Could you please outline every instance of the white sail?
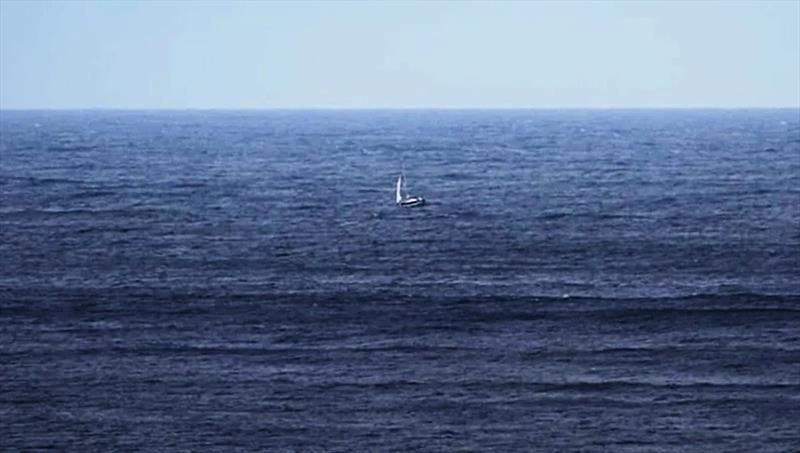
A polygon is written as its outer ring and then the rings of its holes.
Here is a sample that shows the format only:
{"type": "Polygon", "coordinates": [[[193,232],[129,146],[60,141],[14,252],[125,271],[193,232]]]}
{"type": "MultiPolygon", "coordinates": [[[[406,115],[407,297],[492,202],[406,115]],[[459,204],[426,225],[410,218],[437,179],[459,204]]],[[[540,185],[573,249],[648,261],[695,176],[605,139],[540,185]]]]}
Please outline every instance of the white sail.
{"type": "Polygon", "coordinates": [[[402,173],[398,178],[396,185],[396,203],[401,206],[406,207],[410,207],[419,206],[425,204],[425,199],[420,196],[409,196],[406,187],[405,178],[402,173]]]}
{"type": "Polygon", "coordinates": [[[401,192],[403,181],[402,175],[398,177],[398,178],[396,186],[396,203],[400,204],[403,199],[402,192],[401,192]]]}

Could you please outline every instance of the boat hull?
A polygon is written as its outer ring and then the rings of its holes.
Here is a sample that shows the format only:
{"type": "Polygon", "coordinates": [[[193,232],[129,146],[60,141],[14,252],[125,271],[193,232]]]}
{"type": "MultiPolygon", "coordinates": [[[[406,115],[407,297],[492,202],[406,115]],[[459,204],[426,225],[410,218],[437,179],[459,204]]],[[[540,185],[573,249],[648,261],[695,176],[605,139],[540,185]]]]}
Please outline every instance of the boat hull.
{"type": "Polygon", "coordinates": [[[425,204],[425,202],[424,198],[420,197],[410,197],[410,198],[402,200],[398,203],[399,206],[404,207],[414,207],[421,206],[425,204]]]}

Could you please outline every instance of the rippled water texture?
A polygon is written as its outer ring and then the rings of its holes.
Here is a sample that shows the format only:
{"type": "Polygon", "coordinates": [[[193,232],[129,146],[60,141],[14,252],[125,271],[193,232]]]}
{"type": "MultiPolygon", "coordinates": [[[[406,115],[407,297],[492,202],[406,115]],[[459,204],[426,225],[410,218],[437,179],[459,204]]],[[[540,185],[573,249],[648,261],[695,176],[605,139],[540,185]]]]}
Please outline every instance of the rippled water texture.
{"type": "Polygon", "coordinates": [[[0,449],[215,451],[289,450],[304,451],[743,451],[786,452],[800,445],[800,142],[800,110],[423,111],[135,112],[0,112],[0,449]],[[428,199],[426,207],[405,210],[394,205],[394,180],[405,169],[411,193],[428,199]]]}

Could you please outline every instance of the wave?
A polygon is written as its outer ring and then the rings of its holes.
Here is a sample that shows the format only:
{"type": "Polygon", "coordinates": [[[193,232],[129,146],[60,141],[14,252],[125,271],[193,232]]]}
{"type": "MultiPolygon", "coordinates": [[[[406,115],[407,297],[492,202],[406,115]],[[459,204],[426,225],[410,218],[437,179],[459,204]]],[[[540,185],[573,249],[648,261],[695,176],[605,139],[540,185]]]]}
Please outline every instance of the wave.
{"type": "Polygon", "coordinates": [[[84,199],[99,198],[111,196],[115,195],[118,193],[110,190],[94,189],[89,190],[84,190],[74,194],[69,195],[66,199],[79,200],[84,199]]]}
{"type": "MultiPolygon", "coordinates": [[[[62,308],[64,304],[76,304],[89,311],[114,309],[173,314],[215,313],[224,306],[227,313],[245,312],[281,306],[292,307],[336,307],[349,312],[376,309],[416,313],[420,308],[455,314],[463,321],[530,321],[576,317],[604,319],[610,321],[647,321],[689,316],[710,318],[734,316],[738,319],[756,319],[762,316],[790,319],[800,316],[800,294],[761,294],[757,293],[723,294],[709,294],[669,297],[637,298],[524,296],[480,296],[470,297],[442,294],[423,294],[385,289],[354,291],[333,291],[322,288],[286,291],[271,281],[238,289],[196,284],[191,287],[161,286],[151,282],[147,287],[136,281],[116,281],[112,284],[101,281],[84,281],[78,287],[62,287],[51,285],[12,284],[14,280],[5,280],[0,289],[5,308],[31,311],[62,308]]],[[[107,231],[118,232],[114,226],[107,231]]]]}
{"type": "Polygon", "coordinates": [[[62,184],[73,185],[77,185],[84,184],[88,181],[77,179],[62,178],[46,177],[20,177],[16,179],[27,181],[32,186],[36,187],[37,186],[58,185],[62,184]]]}
{"type": "Polygon", "coordinates": [[[100,148],[99,145],[68,144],[70,145],[54,145],[46,147],[45,150],[49,152],[65,152],[88,151],[92,151],[100,148]]]}

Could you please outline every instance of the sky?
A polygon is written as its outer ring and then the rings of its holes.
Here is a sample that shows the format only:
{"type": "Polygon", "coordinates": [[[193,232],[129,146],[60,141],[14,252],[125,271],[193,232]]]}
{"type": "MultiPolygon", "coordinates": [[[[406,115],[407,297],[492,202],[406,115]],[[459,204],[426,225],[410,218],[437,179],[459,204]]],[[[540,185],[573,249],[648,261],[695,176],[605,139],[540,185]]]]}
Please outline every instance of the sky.
{"type": "Polygon", "coordinates": [[[389,1],[321,2],[239,1],[34,1],[0,0],[0,109],[57,109],[80,108],[139,109],[411,108],[683,108],[800,107],[800,0],[762,1],[492,1],[389,1]]]}

